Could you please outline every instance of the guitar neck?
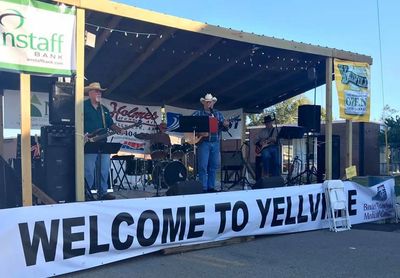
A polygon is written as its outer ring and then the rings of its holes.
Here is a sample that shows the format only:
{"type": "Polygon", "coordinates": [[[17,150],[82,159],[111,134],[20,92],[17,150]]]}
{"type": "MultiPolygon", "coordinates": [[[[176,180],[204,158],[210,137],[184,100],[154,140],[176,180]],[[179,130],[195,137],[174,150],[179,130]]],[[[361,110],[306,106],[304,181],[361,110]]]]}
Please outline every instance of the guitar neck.
{"type": "MultiPolygon", "coordinates": [[[[104,139],[117,133],[116,131],[110,130],[106,132],[107,133],[96,136],[91,139],[92,142],[96,142],[104,139]]],[[[135,127],[141,125],[141,122],[139,122],[122,128],[123,130],[127,130],[133,127],[135,127]]]]}

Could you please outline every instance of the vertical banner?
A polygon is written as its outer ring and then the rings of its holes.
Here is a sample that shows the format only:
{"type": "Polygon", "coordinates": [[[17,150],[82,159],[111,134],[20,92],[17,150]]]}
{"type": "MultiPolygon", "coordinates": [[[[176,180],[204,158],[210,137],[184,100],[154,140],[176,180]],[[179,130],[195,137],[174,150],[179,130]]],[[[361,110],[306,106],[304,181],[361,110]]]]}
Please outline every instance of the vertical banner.
{"type": "Polygon", "coordinates": [[[370,115],[370,68],[369,64],[365,63],[346,61],[334,59],[334,68],[336,85],[338,93],[340,112],[340,118],[351,120],[358,122],[368,122],[370,115]]]}
{"type": "Polygon", "coordinates": [[[75,68],[75,37],[76,15],[75,8],[68,8],[64,6],[59,6],[32,0],[7,0],[5,1],[0,1],[0,69],[21,72],[46,74],[57,75],[71,75],[75,68]]]}

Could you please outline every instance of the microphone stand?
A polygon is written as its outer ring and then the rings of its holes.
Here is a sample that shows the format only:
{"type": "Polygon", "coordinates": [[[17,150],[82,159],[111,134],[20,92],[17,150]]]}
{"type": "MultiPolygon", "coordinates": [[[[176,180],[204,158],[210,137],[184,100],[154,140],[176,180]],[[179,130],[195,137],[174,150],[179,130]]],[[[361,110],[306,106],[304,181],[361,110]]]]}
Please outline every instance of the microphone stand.
{"type": "MultiPolygon", "coordinates": [[[[162,181],[161,180],[163,170],[161,166],[162,166],[161,162],[160,160],[156,160],[156,165],[155,163],[154,168],[159,168],[159,170],[157,174],[158,176],[158,181],[156,185],[156,195],[158,198],[159,194],[159,190],[161,186],[162,181]]],[[[158,133],[162,133],[161,132],[159,125],[158,125],[154,116],[151,112],[147,106],[146,109],[148,113],[149,113],[158,133]]],[[[152,179],[154,180],[154,176],[152,179]]]]}

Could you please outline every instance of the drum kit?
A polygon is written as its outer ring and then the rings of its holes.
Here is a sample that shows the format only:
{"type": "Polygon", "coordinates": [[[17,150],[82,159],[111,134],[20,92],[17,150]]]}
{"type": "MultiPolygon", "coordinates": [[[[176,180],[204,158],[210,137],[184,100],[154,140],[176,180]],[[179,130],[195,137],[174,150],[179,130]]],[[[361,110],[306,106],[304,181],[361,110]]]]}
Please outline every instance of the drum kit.
{"type": "Polygon", "coordinates": [[[187,180],[188,177],[194,166],[194,160],[193,145],[186,143],[182,145],[178,144],[175,144],[170,147],[167,145],[161,143],[157,143],[150,146],[151,154],[151,160],[133,157],[127,161],[126,168],[126,175],[137,176],[143,176],[142,181],[145,183],[151,183],[157,188],[157,196],[159,188],[169,188],[177,182],[187,180]],[[149,175],[151,175],[151,179],[146,179],[149,175]]]}

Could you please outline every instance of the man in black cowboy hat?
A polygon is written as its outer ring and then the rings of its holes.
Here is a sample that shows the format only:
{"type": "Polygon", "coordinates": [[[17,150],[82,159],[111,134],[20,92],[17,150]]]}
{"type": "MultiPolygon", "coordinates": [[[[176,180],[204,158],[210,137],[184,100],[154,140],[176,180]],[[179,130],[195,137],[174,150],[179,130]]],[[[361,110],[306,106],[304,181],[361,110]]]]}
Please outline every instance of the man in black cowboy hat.
{"type": "Polygon", "coordinates": [[[278,140],[278,130],[272,125],[276,118],[272,118],[270,115],[266,115],[264,118],[265,129],[264,127],[257,135],[256,140],[256,154],[261,156],[261,160],[263,165],[264,175],[271,176],[280,176],[280,162],[278,140]]]}
{"type": "MultiPolygon", "coordinates": [[[[111,118],[109,110],[103,105],[101,103],[102,92],[107,89],[101,88],[100,83],[94,82],[84,88],[85,94],[90,97],[84,101],[84,130],[85,134],[90,134],[97,130],[105,128],[106,129],[110,129],[120,134],[124,132],[124,130],[116,125],[111,118]]],[[[112,194],[107,193],[108,186],[107,182],[108,182],[110,163],[110,154],[85,154],[84,158],[85,176],[85,180],[90,188],[94,184],[96,163],[97,159],[101,159],[100,179],[98,191],[98,199],[116,199],[112,194]]],[[[101,141],[106,142],[108,138],[105,138],[101,141]]]]}

